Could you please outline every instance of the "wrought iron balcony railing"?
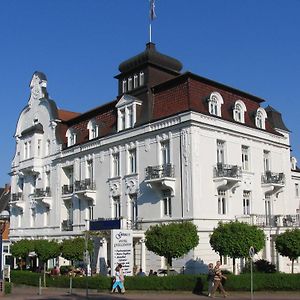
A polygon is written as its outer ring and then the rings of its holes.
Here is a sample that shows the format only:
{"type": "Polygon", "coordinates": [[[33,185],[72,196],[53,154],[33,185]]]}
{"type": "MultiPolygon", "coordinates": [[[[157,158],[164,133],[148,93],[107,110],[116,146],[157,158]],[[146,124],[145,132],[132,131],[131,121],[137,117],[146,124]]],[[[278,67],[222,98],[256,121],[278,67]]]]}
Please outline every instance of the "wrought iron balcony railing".
{"type": "Polygon", "coordinates": [[[35,189],[34,193],[34,197],[38,198],[39,197],[50,197],[51,195],[50,187],[46,187],[45,189],[35,189]]]}
{"type": "Polygon", "coordinates": [[[234,178],[240,178],[241,176],[241,167],[236,165],[231,165],[219,163],[214,167],[214,177],[217,178],[221,177],[234,178]]]}
{"type": "Polygon", "coordinates": [[[63,185],[62,188],[62,193],[63,195],[72,194],[73,192],[73,185],[63,185]]]}
{"type": "Polygon", "coordinates": [[[266,171],[263,175],[262,173],[261,182],[264,184],[279,184],[284,185],[285,181],[285,177],[284,173],[277,173],[269,171],[266,171]]]}
{"type": "Polygon", "coordinates": [[[175,177],[174,166],[171,164],[164,164],[166,165],[152,166],[148,166],[146,169],[146,180],[163,178],[168,177],[173,178],[175,177]]]}
{"type": "Polygon", "coordinates": [[[93,180],[92,182],[90,178],[87,178],[87,179],[80,181],[75,181],[74,186],[75,191],[91,190],[95,190],[96,186],[95,188],[95,183],[93,180]]]}
{"type": "Polygon", "coordinates": [[[13,193],[11,196],[11,201],[14,202],[18,201],[23,200],[23,195],[20,191],[19,193],[13,193]]]}
{"type": "Polygon", "coordinates": [[[64,231],[72,231],[73,229],[73,227],[72,220],[63,220],[61,224],[61,230],[64,231]]]}

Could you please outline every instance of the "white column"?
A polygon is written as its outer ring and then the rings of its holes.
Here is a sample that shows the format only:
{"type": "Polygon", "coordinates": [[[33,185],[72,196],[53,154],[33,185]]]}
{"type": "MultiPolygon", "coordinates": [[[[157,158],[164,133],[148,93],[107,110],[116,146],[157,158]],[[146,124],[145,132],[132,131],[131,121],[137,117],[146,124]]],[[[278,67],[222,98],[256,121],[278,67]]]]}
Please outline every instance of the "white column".
{"type": "Polygon", "coordinates": [[[145,239],[141,239],[140,241],[141,247],[141,255],[140,260],[141,258],[140,267],[142,268],[143,272],[146,272],[146,252],[145,239]]]}
{"type": "Polygon", "coordinates": [[[106,275],[107,273],[107,241],[104,237],[101,241],[100,239],[100,246],[98,254],[96,269],[96,272],[99,273],[99,271],[102,275],[106,275]]]}
{"type": "Polygon", "coordinates": [[[265,259],[270,262],[271,262],[271,249],[270,234],[268,233],[266,234],[265,247],[265,253],[266,257],[265,259]]]}

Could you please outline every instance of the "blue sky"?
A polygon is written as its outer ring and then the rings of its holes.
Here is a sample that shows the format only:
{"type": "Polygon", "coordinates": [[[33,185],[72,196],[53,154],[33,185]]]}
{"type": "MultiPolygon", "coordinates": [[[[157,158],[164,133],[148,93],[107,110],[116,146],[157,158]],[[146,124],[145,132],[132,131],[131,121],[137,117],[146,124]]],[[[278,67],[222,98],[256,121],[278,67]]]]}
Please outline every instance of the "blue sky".
{"type": "MultiPolygon", "coordinates": [[[[148,28],[149,24],[149,0],[1,0],[0,5],[0,96],[1,103],[0,134],[0,187],[10,180],[8,174],[15,149],[14,134],[16,123],[20,112],[27,103],[29,96],[29,84],[32,74],[37,70],[44,72],[48,79],[48,92],[60,108],[78,112],[83,112],[114,99],[117,94],[117,81],[113,78],[118,72],[118,66],[120,62],[144,50],[145,45],[149,40],[148,28]]],[[[281,111],[287,127],[292,131],[291,138],[293,153],[300,160],[300,124],[299,120],[300,98],[299,92],[300,70],[300,40],[299,36],[300,20],[300,0],[156,0],[156,10],[157,18],[153,23],[153,39],[159,51],[179,59],[184,65],[183,69],[264,98],[268,104],[281,111]]]]}

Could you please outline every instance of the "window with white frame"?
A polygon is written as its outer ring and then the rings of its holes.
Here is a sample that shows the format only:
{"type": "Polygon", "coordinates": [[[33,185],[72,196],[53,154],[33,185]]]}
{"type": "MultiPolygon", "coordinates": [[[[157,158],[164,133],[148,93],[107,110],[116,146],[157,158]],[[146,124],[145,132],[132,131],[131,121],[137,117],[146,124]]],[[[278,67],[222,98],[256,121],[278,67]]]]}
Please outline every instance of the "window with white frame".
{"type": "Polygon", "coordinates": [[[94,183],[93,182],[93,160],[91,159],[89,160],[87,160],[86,165],[86,179],[90,179],[90,184],[94,183]]]}
{"type": "Polygon", "coordinates": [[[221,140],[217,140],[217,164],[224,164],[225,162],[225,142],[221,140]]]}
{"type": "Polygon", "coordinates": [[[136,88],[139,86],[139,79],[137,74],[135,74],[134,77],[133,83],[133,87],[136,88]]]}
{"type": "Polygon", "coordinates": [[[218,214],[224,215],[228,212],[227,211],[226,191],[224,190],[219,189],[218,192],[218,214]]]}
{"type": "Polygon", "coordinates": [[[241,123],[245,123],[245,117],[246,107],[243,101],[239,100],[238,99],[235,103],[233,111],[233,116],[234,120],[241,123]]]}
{"type": "Polygon", "coordinates": [[[134,127],[134,121],[133,108],[134,107],[130,106],[127,108],[128,114],[128,124],[129,128],[130,128],[134,127]]]}
{"type": "Polygon", "coordinates": [[[93,209],[94,211],[94,206],[89,206],[88,209],[88,220],[93,220],[94,218],[93,209]]]}
{"type": "Polygon", "coordinates": [[[221,117],[221,107],[224,102],[222,96],[217,92],[212,92],[208,100],[208,106],[209,112],[212,116],[213,115],[221,117]]]}
{"type": "Polygon", "coordinates": [[[243,145],[242,148],[242,169],[246,171],[248,171],[250,169],[249,166],[249,147],[243,145]]]}
{"type": "Polygon", "coordinates": [[[298,197],[299,197],[299,184],[297,183],[295,183],[295,196],[298,197]]]}
{"type": "Polygon", "coordinates": [[[24,142],[24,159],[27,159],[28,157],[28,142],[24,142]]]}
{"type": "Polygon", "coordinates": [[[170,163],[170,144],[169,140],[165,140],[160,142],[161,152],[161,161],[162,165],[165,165],[170,163]]]}
{"type": "Polygon", "coordinates": [[[270,154],[270,151],[264,150],[263,153],[263,160],[264,168],[264,172],[267,172],[271,170],[270,154]]]}
{"type": "Polygon", "coordinates": [[[112,209],[113,209],[112,213],[112,217],[117,219],[121,217],[121,210],[120,197],[118,196],[114,197],[113,198],[113,204],[112,209]]]}
{"type": "Polygon", "coordinates": [[[125,78],[122,82],[122,92],[125,93],[127,92],[127,81],[125,78]]]}
{"type": "Polygon", "coordinates": [[[46,156],[50,155],[50,150],[51,152],[50,146],[51,148],[51,143],[49,139],[47,139],[46,144],[45,150],[45,154],[46,156]]]}
{"type": "Polygon", "coordinates": [[[134,88],[133,87],[132,77],[129,77],[128,80],[128,91],[130,91],[134,88]]]}
{"type": "Polygon", "coordinates": [[[68,129],[66,133],[67,141],[67,146],[69,147],[75,145],[77,141],[75,140],[77,140],[77,136],[75,131],[72,129],[68,129]]]}
{"type": "Polygon", "coordinates": [[[135,149],[130,149],[128,152],[128,174],[132,174],[137,172],[137,168],[136,163],[137,165],[136,149],[134,148],[135,149]]]}
{"type": "Polygon", "coordinates": [[[144,85],[144,73],[142,70],[139,75],[139,85],[142,86],[144,85]]]}
{"type": "Polygon", "coordinates": [[[51,184],[50,179],[50,171],[46,171],[45,174],[45,188],[50,188],[50,182],[51,184]]]}
{"type": "Polygon", "coordinates": [[[250,215],[250,200],[251,192],[249,191],[243,191],[243,214],[246,215],[250,215]]]}
{"type": "Polygon", "coordinates": [[[96,138],[99,136],[99,126],[96,121],[96,120],[92,119],[94,120],[90,120],[87,126],[87,128],[89,131],[89,140],[96,138]]]}
{"type": "Polygon", "coordinates": [[[131,220],[133,224],[137,221],[138,215],[137,197],[137,195],[136,194],[132,194],[128,197],[130,197],[130,214],[131,220]]]}
{"type": "Polygon", "coordinates": [[[265,129],[265,121],[267,117],[266,111],[261,107],[259,108],[258,108],[256,113],[255,120],[256,127],[261,129],[265,129]]]}
{"type": "Polygon", "coordinates": [[[115,153],[113,154],[112,155],[112,177],[115,177],[120,176],[120,158],[119,153],[115,153]]]}
{"type": "Polygon", "coordinates": [[[265,198],[265,211],[266,225],[269,225],[271,220],[272,210],[271,196],[270,195],[266,195],[265,198]]]}
{"type": "Polygon", "coordinates": [[[163,211],[163,216],[171,217],[172,215],[172,202],[171,195],[170,191],[166,190],[167,191],[163,191],[163,197],[162,201],[163,211]]]}
{"type": "Polygon", "coordinates": [[[119,114],[120,112],[120,130],[122,130],[126,129],[126,122],[125,107],[124,109],[120,109],[119,114]]]}
{"type": "Polygon", "coordinates": [[[41,155],[41,147],[42,141],[43,140],[39,139],[37,141],[37,156],[40,157],[41,155]]]}

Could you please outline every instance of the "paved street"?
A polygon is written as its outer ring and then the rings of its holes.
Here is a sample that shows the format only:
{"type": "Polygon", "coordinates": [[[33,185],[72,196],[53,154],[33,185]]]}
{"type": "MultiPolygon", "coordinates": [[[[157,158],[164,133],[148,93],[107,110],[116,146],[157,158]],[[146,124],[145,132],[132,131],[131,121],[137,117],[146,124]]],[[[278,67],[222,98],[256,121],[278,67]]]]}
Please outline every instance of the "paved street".
{"type": "MultiPolygon", "coordinates": [[[[89,299],[98,300],[96,299],[111,300],[115,299],[138,300],[136,299],[149,300],[157,299],[166,300],[178,300],[211,299],[204,295],[197,295],[187,292],[139,292],[135,291],[126,293],[125,295],[104,293],[99,293],[95,291],[89,291],[89,299]]],[[[79,290],[75,289],[73,294],[69,295],[67,289],[51,288],[46,288],[42,290],[42,295],[38,295],[38,289],[31,287],[14,287],[11,295],[5,296],[5,299],[9,299],[18,300],[22,299],[27,300],[40,300],[45,299],[52,300],[56,299],[65,300],[79,300],[87,299],[85,290],[79,290]]],[[[254,293],[254,300],[271,300],[275,299],[286,300],[300,300],[300,292],[270,292],[266,293],[260,292],[254,293]]],[[[251,299],[250,293],[231,293],[227,299],[251,299]]],[[[215,299],[222,299],[222,296],[217,294],[215,299]]]]}

